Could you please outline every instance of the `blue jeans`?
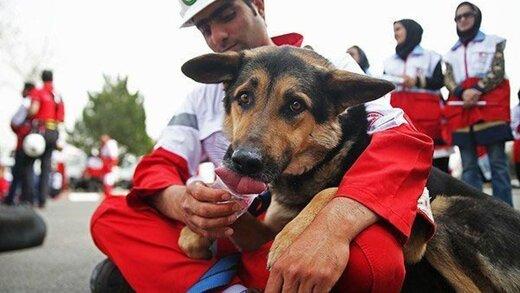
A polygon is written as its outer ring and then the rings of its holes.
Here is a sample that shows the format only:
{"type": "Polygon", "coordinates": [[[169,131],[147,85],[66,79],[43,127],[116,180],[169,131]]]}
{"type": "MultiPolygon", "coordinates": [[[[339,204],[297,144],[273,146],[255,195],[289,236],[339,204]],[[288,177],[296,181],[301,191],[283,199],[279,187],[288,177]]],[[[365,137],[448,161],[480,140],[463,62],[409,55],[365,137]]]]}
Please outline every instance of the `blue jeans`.
{"type": "MultiPolygon", "coordinates": [[[[512,206],[512,192],[507,157],[505,153],[505,142],[499,142],[486,146],[489,158],[492,176],[491,180],[492,184],[493,195],[508,204],[512,206]]],[[[478,164],[478,158],[475,145],[471,146],[460,148],[463,169],[462,180],[467,183],[480,190],[482,190],[483,181],[478,164]]]]}

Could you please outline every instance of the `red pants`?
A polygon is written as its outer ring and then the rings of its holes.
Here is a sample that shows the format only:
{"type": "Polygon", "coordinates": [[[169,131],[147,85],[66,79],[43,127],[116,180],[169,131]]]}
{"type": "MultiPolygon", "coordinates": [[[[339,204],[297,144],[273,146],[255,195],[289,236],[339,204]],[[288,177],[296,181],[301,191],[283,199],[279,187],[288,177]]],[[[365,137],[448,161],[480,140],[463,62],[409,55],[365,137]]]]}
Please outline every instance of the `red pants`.
{"type": "MultiPolygon", "coordinates": [[[[96,210],[91,221],[91,233],[97,247],[109,257],[118,267],[126,279],[137,292],[184,292],[189,288],[210,268],[214,261],[193,260],[184,255],[176,243],[183,225],[178,222],[166,219],[153,209],[148,207],[137,209],[129,208],[124,197],[107,197],[96,210]]],[[[346,270],[336,285],[337,292],[399,292],[404,279],[405,272],[402,248],[396,238],[384,224],[374,224],[357,236],[351,244],[350,257],[346,270]]],[[[253,288],[264,288],[267,281],[266,258],[269,247],[266,245],[255,252],[243,253],[242,266],[234,282],[253,288]]]]}

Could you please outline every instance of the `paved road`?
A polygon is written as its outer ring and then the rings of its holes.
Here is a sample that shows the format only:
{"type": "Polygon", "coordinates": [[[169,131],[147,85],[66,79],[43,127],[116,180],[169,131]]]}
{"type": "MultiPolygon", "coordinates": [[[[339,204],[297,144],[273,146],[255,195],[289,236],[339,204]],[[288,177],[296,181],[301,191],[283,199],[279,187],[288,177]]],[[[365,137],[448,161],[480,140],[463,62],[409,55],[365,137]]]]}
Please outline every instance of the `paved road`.
{"type": "Polygon", "coordinates": [[[45,242],[41,247],[0,254],[0,292],[89,292],[89,276],[94,266],[103,259],[103,255],[99,252],[92,242],[89,231],[89,219],[99,202],[74,202],[65,197],[57,201],[50,201],[47,207],[40,212],[47,225],[48,232],[45,242]]]}
{"type": "MultiPolygon", "coordinates": [[[[0,292],[89,292],[89,277],[94,266],[104,258],[92,243],[89,232],[89,219],[99,202],[89,202],[81,201],[86,194],[73,194],[73,197],[66,198],[56,201],[50,201],[48,207],[40,212],[48,225],[48,235],[42,247],[7,253],[0,254],[0,292]]],[[[514,189],[514,201],[516,209],[520,209],[520,189],[514,189]]],[[[491,192],[487,188],[485,192],[491,192]]]]}

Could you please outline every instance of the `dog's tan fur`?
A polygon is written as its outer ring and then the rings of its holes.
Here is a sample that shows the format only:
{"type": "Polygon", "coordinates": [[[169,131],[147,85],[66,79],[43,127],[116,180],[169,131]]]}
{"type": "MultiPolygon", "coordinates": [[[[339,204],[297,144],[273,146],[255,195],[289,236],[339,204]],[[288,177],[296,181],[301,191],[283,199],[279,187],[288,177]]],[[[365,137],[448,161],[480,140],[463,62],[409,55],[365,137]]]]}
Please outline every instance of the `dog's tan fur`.
{"type": "Polygon", "coordinates": [[[269,252],[267,266],[269,270],[285,249],[287,249],[296,239],[310,224],[327,203],[331,201],[335,196],[338,188],[329,188],[318,193],[308,205],[291,221],[277,234],[269,252]]]}
{"type": "Polygon", "coordinates": [[[185,254],[191,258],[196,259],[209,259],[213,256],[209,248],[212,244],[212,240],[201,236],[192,231],[188,227],[184,227],[181,231],[178,242],[179,247],[185,254]]]}
{"type": "MultiPolygon", "coordinates": [[[[403,248],[404,255],[405,259],[408,264],[414,264],[419,262],[423,257],[426,251],[428,239],[427,238],[428,229],[429,229],[424,221],[415,221],[412,228],[412,232],[409,239],[403,248]]],[[[432,213],[439,215],[443,213],[449,206],[449,198],[441,196],[438,196],[432,204],[432,213]]]]}

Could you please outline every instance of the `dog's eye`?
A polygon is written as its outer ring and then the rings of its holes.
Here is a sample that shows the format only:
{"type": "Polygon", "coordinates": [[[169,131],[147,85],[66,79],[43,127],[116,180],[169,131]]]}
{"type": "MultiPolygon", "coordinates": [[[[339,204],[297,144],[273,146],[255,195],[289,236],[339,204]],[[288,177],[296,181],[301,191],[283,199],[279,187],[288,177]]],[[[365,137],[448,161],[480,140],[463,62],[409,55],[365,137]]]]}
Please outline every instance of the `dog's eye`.
{"type": "Polygon", "coordinates": [[[299,101],[295,100],[290,103],[289,107],[292,112],[297,114],[302,112],[304,109],[304,108],[303,104],[299,101]]]}
{"type": "Polygon", "coordinates": [[[250,104],[251,102],[251,98],[247,93],[243,93],[239,95],[237,100],[240,106],[246,106],[250,104]]]}

